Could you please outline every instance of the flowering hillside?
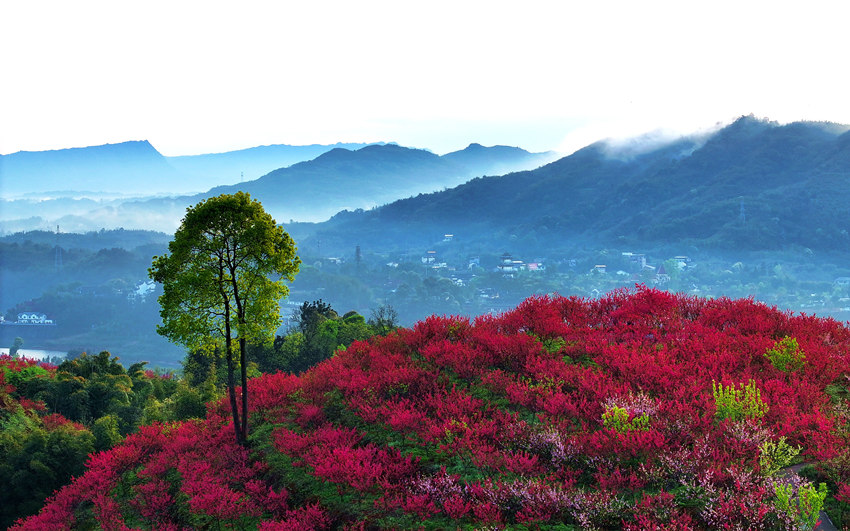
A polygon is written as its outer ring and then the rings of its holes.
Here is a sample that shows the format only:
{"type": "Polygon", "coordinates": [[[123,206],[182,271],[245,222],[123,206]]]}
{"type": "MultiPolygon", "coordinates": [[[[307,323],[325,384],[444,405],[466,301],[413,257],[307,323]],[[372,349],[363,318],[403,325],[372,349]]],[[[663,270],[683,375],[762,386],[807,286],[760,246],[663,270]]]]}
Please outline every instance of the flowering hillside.
{"type": "Polygon", "coordinates": [[[823,501],[838,519],[850,509],[849,388],[850,330],[835,321],[785,314],[748,300],[702,300],[642,288],[591,301],[573,298],[531,298],[506,315],[475,319],[431,317],[410,329],[355,344],[300,376],[274,373],[251,381],[251,446],[236,446],[226,403],[218,403],[203,421],[151,425],[128,437],[124,443],[90,458],[88,471],[53,497],[39,515],[19,523],[18,529],[104,528],[369,529],[510,527],[516,529],[812,529],[823,501]],[[816,484],[781,469],[801,461],[815,462],[816,484]]]}

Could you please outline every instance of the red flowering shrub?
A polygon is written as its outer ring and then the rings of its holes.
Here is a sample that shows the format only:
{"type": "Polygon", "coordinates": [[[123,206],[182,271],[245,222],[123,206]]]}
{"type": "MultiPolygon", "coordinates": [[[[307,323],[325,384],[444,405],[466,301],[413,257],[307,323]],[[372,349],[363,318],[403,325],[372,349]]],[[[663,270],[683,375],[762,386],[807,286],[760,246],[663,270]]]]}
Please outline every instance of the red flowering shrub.
{"type": "MultiPolygon", "coordinates": [[[[108,451],[91,457],[88,473],[55,495],[40,515],[20,523],[21,529],[71,525],[82,514],[103,526],[168,528],[221,526],[262,529],[471,528],[522,525],[540,529],[565,524],[583,529],[783,529],[784,519],[775,506],[775,478],[760,474],[759,457],[765,442],[784,438],[809,460],[839,459],[848,444],[844,420],[836,420],[826,387],[850,380],[850,330],[833,321],[787,314],[749,300],[703,300],[643,288],[619,291],[599,300],[534,296],[506,315],[475,318],[431,317],[409,329],[355,344],[299,376],[280,374],[263,376],[252,383],[251,417],[253,437],[248,450],[234,444],[225,401],[211,407],[206,421],[150,426],[108,451]],[[764,416],[718,418],[712,383],[727,386],[751,382],[766,406],[764,416]],[[774,368],[764,353],[785,337],[794,338],[807,357],[803,368],[788,372],[774,368]]],[[[846,477],[835,495],[836,503],[850,500],[846,477]]],[[[795,486],[806,481],[791,474],[795,486]]]]}

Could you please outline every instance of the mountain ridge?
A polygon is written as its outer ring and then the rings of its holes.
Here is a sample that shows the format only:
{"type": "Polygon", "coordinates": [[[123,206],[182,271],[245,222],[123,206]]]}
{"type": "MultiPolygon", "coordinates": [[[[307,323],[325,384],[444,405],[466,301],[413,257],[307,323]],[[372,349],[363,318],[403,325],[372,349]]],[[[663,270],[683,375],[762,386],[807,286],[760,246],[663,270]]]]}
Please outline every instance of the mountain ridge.
{"type": "Polygon", "coordinates": [[[543,245],[561,245],[565,240],[638,245],[680,241],[684,244],[731,248],[776,249],[793,245],[815,249],[850,248],[850,166],[850,133],[840,133],[846,126],[801,121],[785,125],[744,116],[700,142],[684,137],[625,161],[608,155],[603,141],[586,147],[573,154],[533,170],[473,180],[449,190],[405,199],[366,213],[339,215],[323,225],[299,228],[327,242],[363,241],[365,234],[385,233],[381,244],[452,233],[491,243],[513,238],[521,248],[524,241],[557,242],[543,245]]]}
{"type": "MultiPolygon", "coordinates": [[[[51,225],[61,225],[67,230],[77,231],[96,230],[103,227],[154,228],[167,232],[174,230],[187,207],[207,197],[242,190],[250,193],[262,201],[277,219],[315,221],[327,219],[343,209],[370,209],[409,195],[432,191],[457,185],[471,177],[507,167],[534,167],[552,158],[552,153],[530,153],[519,148],[468,148],[447,156],[439,156],[429,151],[390,144],[352,145],[336,144],[313,159],[274,169],[255,179],[211,187],[200,193],[194,192],[155,198],[122,198],[103,194],[100,198],[76,193],[69,198],[56,194],[51,201],[34,201],[48,195],[29,191],[24,201],[6,201],[4,205],[4,225],[10,229],[45,228],[46,222],[30,219],[36,215],[50,219],[51,225]],[[477,153],[468,157],[469,149],[477,153]]],[[[160,163],[168,165],[168,159],[164,159],[151,147],[160,163]]],[[[175,173],[169,169],[167,176],[176,180],[175,173]]]]}

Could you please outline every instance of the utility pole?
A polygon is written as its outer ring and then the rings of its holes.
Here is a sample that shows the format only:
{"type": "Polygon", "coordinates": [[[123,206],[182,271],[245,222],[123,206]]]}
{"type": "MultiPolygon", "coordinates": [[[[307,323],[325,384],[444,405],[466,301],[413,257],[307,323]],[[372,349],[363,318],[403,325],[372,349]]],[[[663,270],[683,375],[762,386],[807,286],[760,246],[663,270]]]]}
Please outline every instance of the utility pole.
{"type": "Polygon", "coordinates": [[[62,254],[62,250],[59,244],[59,240],[60,228],[57,224],[56,231],[54,259],[54,265],[56,273],[60,273],[63,267],[62,254]]]}
{"type": "Polygon", "coordinates": [[[356,264],[357,273],[359,274],[360,270],[361,260],[361,250],[360,245],[357,245],[356,248],[355,258],[356,264]]]}

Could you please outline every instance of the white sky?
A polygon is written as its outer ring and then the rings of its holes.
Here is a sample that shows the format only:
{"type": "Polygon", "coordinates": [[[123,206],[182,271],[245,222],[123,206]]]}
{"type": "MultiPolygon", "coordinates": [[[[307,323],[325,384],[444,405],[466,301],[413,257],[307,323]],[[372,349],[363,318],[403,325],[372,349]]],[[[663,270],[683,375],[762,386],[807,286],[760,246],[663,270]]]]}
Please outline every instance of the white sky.
{"type": "Polygon", "coordinates": [[[0,153],[61,148],[146,139],[165,155],[217,152],[265,144],[389,141],[442,153],[465,147],[470,142],[517,145],[535,151],[554,149],[568,152],[603,137],[633,135],[658,128],[685,131],[708,127],[750,113],[782,122],[806,119],[850,123],[850,2],[672,1],[426,1],[169,1],[3,0],[0,10],[0,153]]]}

